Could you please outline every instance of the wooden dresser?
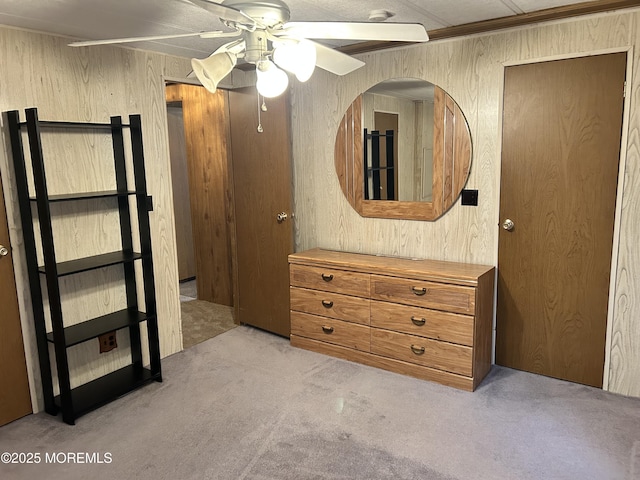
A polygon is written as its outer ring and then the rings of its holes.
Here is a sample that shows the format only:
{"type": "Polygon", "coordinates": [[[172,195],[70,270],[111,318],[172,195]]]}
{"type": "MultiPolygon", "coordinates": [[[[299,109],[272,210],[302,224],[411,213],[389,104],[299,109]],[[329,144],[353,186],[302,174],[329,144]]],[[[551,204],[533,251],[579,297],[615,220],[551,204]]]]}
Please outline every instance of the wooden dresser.
{"type": "Polygon", "coordinates": [[[298,347],[471,391],[477,387],[491,368],[493,301],[495,267],[448,262],[377,256],[314,249],[290,255],[291,323],[291,345],[298,347]]]}

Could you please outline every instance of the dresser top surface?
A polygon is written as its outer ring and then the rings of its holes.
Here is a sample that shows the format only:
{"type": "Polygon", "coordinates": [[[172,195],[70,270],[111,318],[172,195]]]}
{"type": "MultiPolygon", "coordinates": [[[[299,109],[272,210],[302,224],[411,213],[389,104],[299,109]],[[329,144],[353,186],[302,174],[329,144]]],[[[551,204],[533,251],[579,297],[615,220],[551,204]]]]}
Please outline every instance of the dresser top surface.
{"type": "Polygon", "coordinates": [[[325,266],[359,272],[407,277],[426,280],[442,281],[449,283],[475,285],[480,277],[487,274],[492,274],[494,267],[490,266],[432,260],[372,255],[335,251],[317,248],[289,255],[289,262],[295,264],[301,264],[319,266],[325,266]]]}

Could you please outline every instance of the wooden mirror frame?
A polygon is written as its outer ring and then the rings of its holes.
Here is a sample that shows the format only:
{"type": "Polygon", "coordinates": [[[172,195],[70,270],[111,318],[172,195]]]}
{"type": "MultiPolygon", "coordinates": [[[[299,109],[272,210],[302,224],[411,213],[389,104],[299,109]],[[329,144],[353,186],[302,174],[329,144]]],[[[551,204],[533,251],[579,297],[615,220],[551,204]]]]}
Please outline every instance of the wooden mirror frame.
{"type": "Polygon", "coordinates": [[[359,95],[350,106],[342,119],[338,129],[334,151],[335,168],[342,191],[352,207],[363,217],[417,220],[433,221],[442,216],[456,201],[468,179],[472,155],[472,147],[470,131],[463,113],[455,101],[440,87],[434,86],[434,133],[433,156],[433,202],[376,200],[364,200],[363,137],[362,119],[363,115],[363,94],[359,95]]]}

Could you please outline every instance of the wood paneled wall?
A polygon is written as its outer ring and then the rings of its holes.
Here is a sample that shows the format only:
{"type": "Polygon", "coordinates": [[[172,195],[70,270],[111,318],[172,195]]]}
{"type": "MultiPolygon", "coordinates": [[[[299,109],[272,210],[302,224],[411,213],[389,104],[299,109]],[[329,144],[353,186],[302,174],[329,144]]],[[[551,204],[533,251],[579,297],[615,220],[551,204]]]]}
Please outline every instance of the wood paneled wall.
{"type": "MultiPolygon", "coordinates": [[[[20,110],[24,119],[24,108],[37,107],[41,119],[108,122],[111,115],[141,114],[142,120],[148,189],[154,208],[150,215],[156,285],[161,354],[165,357],[182,349],[173,206],[172,202],[164,76],[176,78],[185,76],[191,69],[189,60],[115,47],[68,48],[66,39],[0,26],[0,110],[20,110]]],[[[63,135],[50,134],[44,140],[47,159],[55,158],[60,152],[61,168],[51,167],[47,172],[53,191],[60,192],[114,186],[109,143],[96,137],[71,140],[63,135]]],[[[34,332],[14,177],[6,132],[3,128],[0,162],[13,249],[18,293],[32,396],[37,411],[42,406],[34,332]]],[[[89,218],[81,206],[69,206],[55,222],[68,222],[54,226],[59,259],[96,251],[106,251],[120,242],[117,215],[109,209],[108,200],[101,200],[105,208],[97,215],[89,218]]],[[[105,269],[90,279],[83,274],[63,280],[62,290],[81,288],[82,295],[70,298],[65,308],[71,324],[90,316],[109,312],[124,299],[118,269],[105,269]],[[106,286],[94,280],[100,276],[106,286]]],[[[122,364],[128,352],[128,335],[119,335],[117,349],[108,354],[98,354],[98,343],[89,342],[72,348],[70,354],[76,384],[85,382],[122,364]]]]}
{"type": "Polygon", "coordinates": [[[317,246],[348,251],[435,259],[495,265],[497,260],[501,126],[501,101],[505,63],[519,63],[558,56],[572,56],[632,47],[632,82],[629,86],[629,123],[625,133],[626,170],[620,180],[623,184],[619,249],[617,261],[612,320],[609,327],[605,381],[611,391],[640,397],[640,253],[637,247],[640,221],[640,95],[636,94],[640,83],[640,10],[627,11],[623,13],[611,13],[465,38],[437,41],[402,49],[360,55],[366,66],[344,77],[338,77],[318,69],[308,83],[292,82],[292,97],[294,176],[296,218],[296,249],[301,250],[317,246]],[[347,108],[357,95],[379,82],[392,77],[415,77],[424,79],[442,87],[456,100],[469,122],[473,145],[473,159],[467,188],[480,190],[478,207],[462,206],[459,201],[440,219],[434,222],[362,218],[350,207],[340,188],[333,163],[334,143],[338,125],[347,108]]]}

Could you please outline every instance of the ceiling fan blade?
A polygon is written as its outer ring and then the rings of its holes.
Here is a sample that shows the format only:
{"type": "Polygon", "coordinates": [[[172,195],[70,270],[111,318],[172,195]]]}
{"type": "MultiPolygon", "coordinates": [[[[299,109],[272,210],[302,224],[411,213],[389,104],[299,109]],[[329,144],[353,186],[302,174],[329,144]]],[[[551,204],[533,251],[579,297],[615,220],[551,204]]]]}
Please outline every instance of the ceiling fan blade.
{"type": "Polygon", "coordinates": [[[256,23],[252,18],[237,9],[207,0],[187,0],[190,2],[214,14],[222,19],[246,25],[255,25],[256,23]]]}
{"type": "MultiPolygon", "coordinates": [[[[69,46],[76,47],[124,43],[146,41],[150,41],[166,39],[183,38],[187,37],[200,36],[205,38],[229,36],[230,32],[215,31],[203,32],[180,34],[139,37],[131,37],[115,39],[96,40],[86,41],[79,41],[68,44],[69,46]]],[[[240,32],[231,32],[233,36],[238,35],[240,32]]]]}
{"type": "Polygon", "coordinates": [[[278,36],[282,35],[286,36],[316,39],[376,40],[385,41],[421,42],[426,42],[429,38],[425,28],[422,24],[414,23],[381,23],[359,22],[287,22],[280,31],[279,29],[272,33],[278,36]]]}
{"type": "Polygon", "coordinates": [[[345,75],[365,65],[365,63],[357,59],[345,54],[320,44],[316,42],[312,42],[316,49],[316,66],[337,75],[345,75]]]}

